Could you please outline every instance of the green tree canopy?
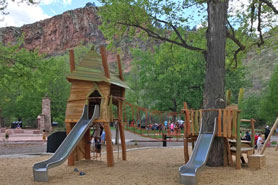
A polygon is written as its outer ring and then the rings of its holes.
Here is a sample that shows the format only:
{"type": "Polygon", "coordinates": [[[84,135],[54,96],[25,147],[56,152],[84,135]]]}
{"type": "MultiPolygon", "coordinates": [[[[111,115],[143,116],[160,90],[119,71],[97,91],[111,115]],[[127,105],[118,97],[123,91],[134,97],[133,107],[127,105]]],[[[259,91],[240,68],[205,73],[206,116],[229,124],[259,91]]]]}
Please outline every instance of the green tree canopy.
{"type": "MultiPolygon", "coordinates": [[[[205,85],[204,84],[203,104],[204,108],[224,108],[225,74],[226,51],[227,38],[235,43],[236,47],[233,48],[233,59],[231,63],[235,62],[235,67],[238,62],[237,58],[239,53],[246,50],[249,46],[255,45],[260,46],[265,43],[263,36],[263,29],[270,29],[275,20],[277,24],[277,19],[272,20],[274,14],[278,14],[277,10],[270,0],[250,0],[245,7],[244,1],[235,1],[241,4],[241,8],[237,12],[228,10],[229,2],[234,2],[227,0],[190,0],[180,1],[168,0],[164,1],[160,0],[147,1],[143,0],[101,0],[104,5],[101,9],[100,14],[103,22],[102,29],[105,37],[109,39],[111,44],[117,47],[120,40],[127,35],[135,37],[146,36],[165,42],[165,41],[190,50],[196,51],[204,55],[204,59],[206,62],[205,85]],[[203,46],[199,47],[195,43],[191,43],[186,34],[182,34],[181,30],[186,30],[186,23],[192,20],[197,20],[189,16],[196,15],[205,15],[203,20],[207,23],[207,30],[204,35],[208,41],[203,46]],[[237,23],[239,33],[248,34],[250,38],[250,42],[243,43],[237,35],[237,31],[232,26],[237,23]],[[193,7],[199,8],[199,12],[186,14],[193,7]],[[175,33],[174,37],[168,33],[175,33]],[[265,19],[265,17],[270,17],[270,19],[265,19]]],[[[214,166],[219,166],[223,164],[223,142],[220,138],[216,138],[213,143],[212,149],[208,160],[208,164],[214,166]]],[[[205,131],[213,130],[214,120],[217,115],[211,111],[203,115],[207,123],[203,127],[205,131]]]]}
{"type": "Polygon", "coordinates": [[[278,66],[276,66],[274,71],[268,84],[268,86],[264,94],[260,103],[261,105],[259,112],[260,117],[267,121],[268,123],[273,124],[276,119],[278,115],[278,66]]]}
{"type": "MultiPolygon", "coordinates": [[[[39,55],[36,51],[29,51],[21,47],[22,42],[18,42],[18,44],[11,46],[12,45],[6,46],[0,45],[0,108],[2,111],[2,117],[11,121],[19,119],[23,119],[24,123],[33,126],[38,115],[41,114],[42,108],[41,106],[42,98],[47,95],[51,100],[51,107],[52,121],[58,121],[61,125],[64,121],[64,119],[67,101],[70,90],[70,83],[66,80],[66,76],[69,72],[69,58],[67,52],[65,55],[45,58],[43,55],[39,55]]],[[[77,64],[84,54],[88,52],[90,46],[86,47],[77,47],[75,54],[77,64]]]]}
{"type": "Polygon", "coordinates": [[[179,47],[166,43],[156,48],[154,51],[133,50],[133,55],[134,59],[128,80],[131,90],[127,94],[128,101],[129,100],[136,103],[141,106],[150,108],[150,109],[180,112],[184,101],[188,102],[189,106],[192,108],[199,108],[202,103],[202,94],[204,79],[205,67],[202,55],[191,52],[179,47]]]}

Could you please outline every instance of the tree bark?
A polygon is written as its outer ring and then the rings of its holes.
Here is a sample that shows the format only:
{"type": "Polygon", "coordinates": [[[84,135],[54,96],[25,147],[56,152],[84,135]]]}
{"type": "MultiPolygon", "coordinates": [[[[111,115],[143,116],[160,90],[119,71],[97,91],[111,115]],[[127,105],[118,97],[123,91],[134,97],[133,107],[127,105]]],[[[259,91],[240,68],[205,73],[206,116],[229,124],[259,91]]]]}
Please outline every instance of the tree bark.
{"type": "MultiPolygon", "coordinates": [[[[206,71],[204,91],[203,98],[203,103],[204,109],[213,108],[224,108],[225,106],[224,96],[225,78],[225,57],[226,35],[227,12],[228,8],[228,0],[208,0],[207,4],[208,20],[207,41],[206,64],[206,71]]],[[[212,166],[223,166],[223,159],[224,143],[222,138],[215,138],[209,156],[208,160],[207,165],[212,166]]],[[[213,112],[208,112],[203,115],[204,132],[210,132],[213,130],[214,120],[217,116],[217,111],[213,112]]]]}

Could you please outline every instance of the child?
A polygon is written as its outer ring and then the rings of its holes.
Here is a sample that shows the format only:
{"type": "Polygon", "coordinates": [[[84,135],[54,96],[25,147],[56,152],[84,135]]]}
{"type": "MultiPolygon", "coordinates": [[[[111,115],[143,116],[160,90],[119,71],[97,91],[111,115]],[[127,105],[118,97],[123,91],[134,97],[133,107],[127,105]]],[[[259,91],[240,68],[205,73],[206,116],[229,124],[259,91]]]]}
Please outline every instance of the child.
{"type": "Polygon", "coordinates": [[[101,135],[101,144],[105,144],[105,139],[106,135],[105,137],[105,131],[103,131],[101,135]]]}
{"type": "Polygon", "coordinates": [[[97,161],[98,156],[99,157],[101,161],[101,142],[99,137],[96,137],[95,140],[95,147],[96,157],[95,155],[97,161]]]}
{"type": "Polygon", "coordinates": [[[47,131],[43,130],[42,135],[43,142],[46,142],[46,132],[47,131]]]}
{"type": "Polygon", "coordinates": [[[5,140],[8,141],[9,137],[9,131],[6,127],[5,134],[5,140]]]}
{"type": "Polygon", "coordinates": [[[262,134],[260,134],[258,135],[257,144],[257,148],[258,154],[260,152],[263,146],[263,141],[262,134]]]}

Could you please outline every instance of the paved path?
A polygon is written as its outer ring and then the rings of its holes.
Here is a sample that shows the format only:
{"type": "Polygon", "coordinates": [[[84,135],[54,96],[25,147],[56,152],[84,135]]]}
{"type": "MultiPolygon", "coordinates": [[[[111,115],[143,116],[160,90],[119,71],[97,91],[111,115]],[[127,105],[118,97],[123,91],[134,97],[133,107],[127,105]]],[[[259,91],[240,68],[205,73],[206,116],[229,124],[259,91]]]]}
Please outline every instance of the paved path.
{"type": "MultiPolygon", "coordinates": [[[[148,137],[144,137],[138,134],[135,134],[129,131],[126,131],[125,129],[125,133],[126,143],[128,145],[137,145],[139,147],[145,147],[154,146],[158,147],[161,146],[162,148],[162,141],[156,142],[145,142],[145,141],[158,141],[155,139],[153,139],[148,137]],[[135,140],[144,141],[142,142],[132,142],[135,140]]],[[[183,142],[167,142],[167,146],[183,146],[183,142]]],[[[112,130],[112,141],[115,142],[115,130],[112,130]]],[[[173,138],[172,141],[175,141],[173,138]]]]}
{"type": "MultiPolygon", "coordinates": [[[[42,138],[42,134],[37,132],[39,132],[40,131],[33,129],[21,129],[20,131],[24,133],[16,133],[16,129],[9,129],[9,138],[6,142],[10,143],[10,142],[14,143],[15,142],[43,142],[42,138]],[[34,131],[38,133],[34,134],[34,131]]],[[[0,134],[0,143],[3,142],[4,142],[5,134],[6,133],[2,132],[0,134]]]]}
{"type": "MultiPolygon", "coordinates": [[[[10,137],[9,137],[8,141],[4,141],[4,133],[0,133],[0,155],[19,154],[43,153],[46,152],[46,143],[43,143],[42,138],[42,134],[33,134],[33,130],[25,130],[24,128],[24,133],[14,133],[14,129],[10,129],[11,131],[10,137]]],[[[157,141],[154,139],[150,138],[141,136],[125,130],[125,134],[126,142],[128,148],[133,148],[132,144],[133,145],[137,147],[162,147],[162,142],[132,142],[132,140],[149,141],[157,141]]],[[[183,142],[169,142],[168,141],[167,146],[183,146],[183,142]]],[[[112,130],[112,138],[114,144],[115,142],[115,130],[112,130]]]]}
{"type": "MultiPolygon", "coordinates": [[[[4,133],[0,133],[0,155],[19,154],[20,154],[42,153],[46,152],[46,143],[43,143],[42,138],[42,134],[33,134],[34,130],[24,129],[24,133],[14,133],[14,129],[11,129],[11,133],[8,142],[4,142],[4,133]]],[[[135,134],[129,131],[125,131],[125,135],[127,148],[140,147],[162,147],[162,143],[161,141],[157,142],[133,142],[134,140],[145,141],[157,141],[156,139],[140,136],[142,135],[135,134]]],[[[183,142],[171,142],[167,142],[167,146],[183,146],[183,142]]],[[[115,143],[115,130],[111,130],[113,143],[115,143]]],[[[275,135],[276,136],[272,136],[271,141],[278,141],[278,137],[275,135]]],[[[172,139],[172,141],[175,141],[175,139],[172,139]]]]}

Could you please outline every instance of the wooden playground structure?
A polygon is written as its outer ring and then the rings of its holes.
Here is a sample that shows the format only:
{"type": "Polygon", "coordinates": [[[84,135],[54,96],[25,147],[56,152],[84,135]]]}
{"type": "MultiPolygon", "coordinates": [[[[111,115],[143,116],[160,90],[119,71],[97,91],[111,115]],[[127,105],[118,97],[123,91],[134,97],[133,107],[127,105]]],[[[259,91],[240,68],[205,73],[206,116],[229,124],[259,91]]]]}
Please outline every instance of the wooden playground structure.
{"type": "MultiPolygon", "coordinates": [[[[184,154],[185,164],[189,159],[189,152],[188,146],[190,142],[194,149],[194,144],[197,139],[203,115],[206,112],[212,112],[212,111],[217,113],[217,128],[216,137],[220,137],[224,138],[224,150],[223,154],[224,162],[224,166],[234,166],[232,155],[235,155],[236,159],[235,164],[236,169],[241,169],[241,161],[244,161],[243,154],[246,154],[248,157],[254,154],[255,140],[255,119],[239,119],[240,111],[235,107],[229,106],[224,109],[204,109],[196,110],[188,109],[185,101],[184,108],[181,113],[158,111],[151,111],[145,108],[140,107],[129,103],[124,101],[124,122],[128,130],[135,132],[133,128],[139,128],[139,134],[144,136],[148,136],[152,135],[159,143],[163,140],[161,136],[166,132],[158,131],[152,131],[148,128],[147,130],[142,128],[141,121],[138,115],[141,110],[145,115],[145,126],[149,125],[151,121],[151,115],[158,115],[159,119],[157,121],[162,125],[165,118],[171,116],[175,118],[182,113],[185,119],[183,126],[184,130],[184,135],[180,132],[175,132],[174,136],[177,138],[179,137],[183,138],[184,146],[184,154]],[[251,136],[251,141],[245,141],[241,139],[240,125],[245,122],[250,124],[251,136]],[[126,110],[126,107],[130,107],[130,111],[132,115],[131,118],[136,124],[132,123],[131,125],[128,121],[126,110]],[[163,113],[164,114],[168,115],[163,117],[163,113]],[[145,133],[141,130],[146,130],[145,133]]],[[[167,133],[169,136],[169,129],[167,129],[167,133]]],[[[174,142],[176,140],[171,140],[174,142]]]]}
{"type": "MultiPolygon", "coordinates": [[[[233,107],[228,107],[224,109],[204,109],[196,110],[188,109],[186,103],[184,103],[184,109],[179,113],[175,112],[157,111],[152,111],[129,103],[124,100],[125,90],[128,87],[123,80],[121,65],[119,55],[117,58],[119,74],[114,74],[109,71],[106,54],[104,47],[100,47],[101,57],[92,49],[84,58],[76,68],[75,66],[73,49],[69,51],[70,55],[70,60],[71,74],[67,76],[68,81],[72,84],[70,96],[68,101],[65,120],[67,133],[69,133],[78,121],[81,115],[83,106],[87,104],[89,108],[89,117],[92,116],[94,105],[100,105],[100,118],[92,124],[103,124],[106,135],[107,161],[107,166],[113,166],[114,162],[112,141],[110,128],[109,124],[114,120],[112,105],[117,107],[116,119],[118,120],[122,150],[122,159],[126,161],[126,148],[124,132],[124,126],[128,129],[138,127],[142,133],[142,128],[147,128],[147,136],[153,135],[159,141],[163,140],[162,135],[167,130],[167,134],[178,137],[183,138],[184,146],[184,154],[185,164],[189,159],[188,145],[191,142],[194,149],[194,143],[198,136],[200,125],[202,121],[204,112],[217,112],[217,126],[216,137],[224,138],[224,149],[223,154],[224,162],[224,166],[230,165],[234,166],[232,155],[236,157],[235,165],[236,169],[241,169],[241,164],[242,154],[246,154],[250,157],[254,152],[255,141],[254,140],[255,132],[254,128],[255,120],[239,119],[240,111],[233,107]],[[163,121],[169,119],[170,116],[174,121],[178,117],[183,117],[184,121],[183,126],[183,134],[177,129],[174,133],[170,133],[168,129],[163,128],[163,121]],[[241,122],[249,122],[251,126],[251,142],[241,142],[240,125],[241,122]],[[151,126],[155,122],[159,127],[159,133],[153,132],[151,126]],[[144,126],[141,122],[142,112],[144,115],[144,126]],[[128,121],[128,113],[133,122],[128,121]]],[[[68,158],[68,165],[74,165],[74,162],[83,159],[90,159],[90,140],[91,142],[90,130],[88,130],[83,138],[68,158]]]]}
{"type": "MultiPolygon", "coordinates": [[[[124,131],[124,127],[122,121],[122,100],[125,94],[125,88],[128,87],[123,80],[122,68],[119,55],[117,55],[119,74],[115,74],[109,71],[106,52],[104,47],[100,46],[100,50],[101,56],[96,53],[93,48],[88,53],[81,61],[78,66],[75,66],[74,54],[74,50],[69,50],[71,74],[66,77],[71,84],[71,90],[67,105],[65,122],[66,124],[66,131],[68,135],[81,116],[84,105],[87,104],[89,117],[91,117],[94,111],[94,106],[99,104],[100,110],[100,115],[99,119],[94,121],[92,125],[97,124],[102,124],[104,128],[106,135],[107,165],[112,167],[114,164],[113,150],[110,126],[109,125],[111,121],[111,108],[113,103],[117,108],[118,117],[122,150],[122,159],[126,161],[126,149],[124,131]]],[[[90,148],[91,142],[90,129],[88,129],[80,142],[70,155],[68,159],[68,165],[73,166],[74,162],[83,159],[90,159],[90,148]]]]}
{"type": "MultiPolygon", "coordinates": [[[[217,124],[216,137],[220,137],[224,138],[224,150],[223,154],[224,162],[224,166],[230,165],[233,166],[233,162],[232,155],[236,155],[236,169],[240,169],[241,165],[240,161],[243,153],[250,155],[254,153],[254,140],[255,132],[254,125],[255,121],[254,119],[248,120],[239,120],[240,111],[233,109],[228,108],[224,109],[208,109],[192,110],[186,109],[186,105],[184,111],[186,116],[184,140],[184,150],[185,164],[189,160],[188,147],[188,139],[193,137],[197,137],[202,119],[203,113],[213,111],[218,113],[217,120],[217,124]],[[240,122],[250,122],[251,126],[251,141],[249,146],[242,146],[241,136],[240,131],[240,122]]],[[[249,142],[244,142],[247,143],[249,142]]]]}

